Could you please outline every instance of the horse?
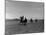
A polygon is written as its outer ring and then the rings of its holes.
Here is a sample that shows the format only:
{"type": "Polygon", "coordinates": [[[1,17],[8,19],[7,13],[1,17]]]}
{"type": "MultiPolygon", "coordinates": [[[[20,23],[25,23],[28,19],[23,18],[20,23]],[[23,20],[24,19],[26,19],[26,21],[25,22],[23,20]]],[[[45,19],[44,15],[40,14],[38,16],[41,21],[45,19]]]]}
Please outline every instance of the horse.
{"type": "Polygon", "coordinates": [[[24,25],[26,25],[27,21],[26,17],[25,20],[23,20],[24,25]]]}
{"type": "Polygon", "coordinates": [[[30,18],[30,22],[33,22],[32,18],[31,20],[30,18]]]}
{"type": "Polygon", "coordinates": [[[25,20],[22,16],[20,22],[21,23],[25,25],[26,25],[27,21],[26,17],[25,20]]]}
{"type": "Polygon", "coordinates": [[[20,18],[20,23],[23,23],[24,16],[23,16],[21,17],[20,18]]]}
{"type": "Polygon", "coordinates": [[[35,19],[35,23],[36,22],[39,20],[35,19]]]}

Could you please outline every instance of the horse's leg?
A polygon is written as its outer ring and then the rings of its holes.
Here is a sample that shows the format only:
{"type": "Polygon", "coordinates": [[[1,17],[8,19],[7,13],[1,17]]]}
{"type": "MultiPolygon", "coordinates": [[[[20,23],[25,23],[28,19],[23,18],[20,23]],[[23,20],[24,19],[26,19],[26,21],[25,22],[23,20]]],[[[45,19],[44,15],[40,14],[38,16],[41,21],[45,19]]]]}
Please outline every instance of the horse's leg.
{"type": "Polygon", "coordinates": [[[24,25],[26,25],[25,23],[24,25]]]}
{"type": "Polygon", "coordinates": [[[26,25],[26,22],[23,24],[26,25]]]}
{"type": "Polygon", "coordinates": [[[20,24],[22,24],[22,20],[20,20],[20,24]]]}

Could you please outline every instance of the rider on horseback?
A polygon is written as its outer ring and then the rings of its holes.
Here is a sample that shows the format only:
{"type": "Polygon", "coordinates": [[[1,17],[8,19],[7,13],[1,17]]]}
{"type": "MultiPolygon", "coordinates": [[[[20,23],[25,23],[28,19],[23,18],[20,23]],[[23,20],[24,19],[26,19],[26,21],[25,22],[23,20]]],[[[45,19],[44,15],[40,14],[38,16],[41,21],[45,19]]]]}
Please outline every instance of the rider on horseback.
{"type": "Polygon", "coordinates": [[[20,23],[24,24],[25,26],[27,22],[26,16],[24,20],[24,16],[20,17],[20,20],[21,18],[20,23]]]}

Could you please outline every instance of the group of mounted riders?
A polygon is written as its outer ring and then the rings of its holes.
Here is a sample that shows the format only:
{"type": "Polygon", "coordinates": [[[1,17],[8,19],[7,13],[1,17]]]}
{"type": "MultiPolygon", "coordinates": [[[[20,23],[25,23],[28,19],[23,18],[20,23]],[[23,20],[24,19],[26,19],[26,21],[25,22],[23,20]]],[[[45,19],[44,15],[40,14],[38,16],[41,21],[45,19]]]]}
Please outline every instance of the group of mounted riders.
{"type": "MultiPolygon", "coordinates": [[[[20,19],[20,23],[26,25],[27,21],[27,20],[26,16],[24,20],[24,16],[22,16],[21,15],[20,19]]],[[[30,22],[33,22],[32,18],[31,20],[30,18],[30,22]]],[[[35,21],[37,22],[37,18],[35,21]]]]}

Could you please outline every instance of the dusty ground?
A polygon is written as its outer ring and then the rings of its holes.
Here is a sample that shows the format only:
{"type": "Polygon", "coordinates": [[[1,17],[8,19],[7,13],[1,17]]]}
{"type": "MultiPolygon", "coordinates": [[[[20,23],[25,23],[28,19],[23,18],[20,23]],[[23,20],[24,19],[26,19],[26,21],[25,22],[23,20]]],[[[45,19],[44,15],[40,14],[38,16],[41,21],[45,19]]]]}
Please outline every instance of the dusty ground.
{"type": "Polygon", "coordinates": [[[44,26],[43,23],[44,25],[43,21],[31,23],[32,22],[27,23],[27,25],[26,26],[19,24],[19,21],[6,21],[5,28],[6,32],[5,33],[6,35],[13,34],[18,34],[31,33],[37,33],[44,32],[44,26]]]}

